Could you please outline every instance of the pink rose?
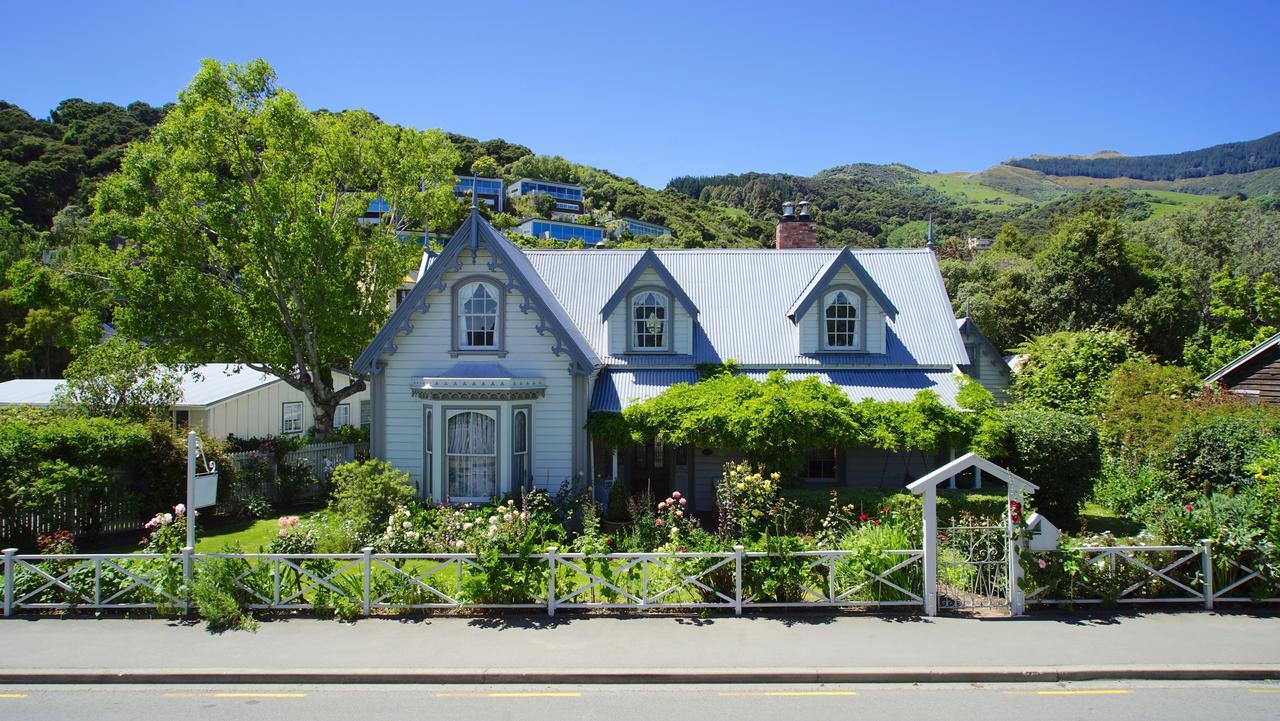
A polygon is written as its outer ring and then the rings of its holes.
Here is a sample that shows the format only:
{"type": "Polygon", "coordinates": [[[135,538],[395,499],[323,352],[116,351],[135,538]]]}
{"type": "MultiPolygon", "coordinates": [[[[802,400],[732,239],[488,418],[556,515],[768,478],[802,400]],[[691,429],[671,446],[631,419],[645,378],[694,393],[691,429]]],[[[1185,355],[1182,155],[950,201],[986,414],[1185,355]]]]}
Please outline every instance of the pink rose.
{"type": "Polygon", "coordinates": [[[681,496],[680,492],[676,491],[672,493],[672,497],[676,499],[680,499],[682,497],[681,496]]]}
{"type": "Polygon", "coordinates": [[[173,510],[176,515],[184,515],[186,510],[185,505],[180,503],[174,506],[173,510]]]}
{"type": "Polygon", "coordinates": [[[662,519],[656,519],[655,522],[655,526],[662,527],[663,523],[662,519]]]}
{"type": "Polygon", "coordinates": [[[679,501],[679,505],[683,506],[687,503],[686,499],[680,497],[679,501]]]}
{"type": "Polygon", "coordinates": [[[1038,563],[1040,569],[1045,569],[1048,565],[1046,560],[1044,559],[1040,559],[1039,558],[1038,563]]]}
{"type": "Polygon", "coordinates": [[[1193,509],[1193,505],[1191,504],[1186,504],[1185,509],[1185,510],[1190,511],[1194,510],[1193,509]]]}

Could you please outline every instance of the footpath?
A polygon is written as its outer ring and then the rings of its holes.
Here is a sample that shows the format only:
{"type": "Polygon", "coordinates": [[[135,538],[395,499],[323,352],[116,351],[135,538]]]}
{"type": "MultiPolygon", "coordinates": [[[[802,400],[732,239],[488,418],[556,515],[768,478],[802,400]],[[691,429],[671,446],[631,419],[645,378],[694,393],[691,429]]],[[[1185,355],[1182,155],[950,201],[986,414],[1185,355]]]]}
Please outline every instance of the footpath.
{"type": "Polygon", "coordinates": [[[1102,616],[1036,616],[1010,619],[899,616],[645,617],[529,617],[366,619],[351,624],[302,618],[265,621],[257,632],[210,633],[202,624],[160,620],[45,618],[0,619],[0,684],[56,683],[643,683],[1036,682],[1097,679],[1280,679],[1280,618],[1242,613],[1187,612],[1102,616]]]}

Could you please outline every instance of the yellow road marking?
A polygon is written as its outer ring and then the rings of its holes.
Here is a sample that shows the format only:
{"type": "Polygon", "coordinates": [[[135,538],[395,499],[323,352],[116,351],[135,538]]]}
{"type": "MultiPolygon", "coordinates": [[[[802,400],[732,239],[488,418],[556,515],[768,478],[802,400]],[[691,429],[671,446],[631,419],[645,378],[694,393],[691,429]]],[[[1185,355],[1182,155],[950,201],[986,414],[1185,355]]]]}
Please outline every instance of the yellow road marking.
{"type": "Polygon", "coordinates": [[[1118,689],[1097,689],[1095,690],[1029,691],[1006,691],[1005,695],[1060,695],[1064,696],[1083,695],[1126,695],[1132,693],[1130,690],[1118,689]]]}
{"type": "Polygon", "coordinates": [[[774,691],[772,692],[720,692],[719,696],[778,696],[782,697],[793,696],[857,696],[856,692],[846,691],[774,691]]]}
{"type": "Polygon", "coordinates": [[[175,698],[205,697],[224,698],[301,698],[306,697],[306,693],[262,693],[236,692],[234,693],[173,693],[165,694],[166,697],[175,698]]]}
{"type": "Polygon", "coordinates": [[[435,697],[442,698],[519,698],[542,697],[579,697],[583,695],[579,692],[495,692],[493,693],[437,693],[435,697]]]}
{"type": "Polygon", "coordinates": [[[22,694],[15,693],[11,694],[0,694],[0,698],[9,699],[19,699],[28,698],[27,694],[22,694]]]}
{"type": "Polygon", "coordinates": [[[1250,693],[1280,693],[1280,689],[1250,689],[1250,693]]]}

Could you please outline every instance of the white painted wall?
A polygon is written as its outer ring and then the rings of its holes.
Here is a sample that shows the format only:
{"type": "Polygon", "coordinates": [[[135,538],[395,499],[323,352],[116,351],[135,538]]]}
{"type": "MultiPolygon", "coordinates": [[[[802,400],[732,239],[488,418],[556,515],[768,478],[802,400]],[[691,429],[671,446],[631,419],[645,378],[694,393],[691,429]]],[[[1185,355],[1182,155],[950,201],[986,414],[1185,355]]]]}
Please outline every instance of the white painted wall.
{"type": "MultiPolygon", "coordinates": [[[[283,433],[283,403],[302,401],[304,432],[314,426],[314,409],[303,393],[280,380],[258,389],[213,406],[204,411],[191,411],[191,425],[203,427],[212,437],[224,438],[231,433],[241,438],[263,437],[283,433]]],[[[370,397],[367,389],[343,401],[350,406],[350,424],[359,425],[359,402],[370,397]]],[[[335,386],[344,387],[349,381],[347,376],[335,373],[335,386]]]]}
{"type": "MultiPolygon", "coordinates": [[[[535,312],[521,313],[521,293],[512,291],[505,294],[504,312],[506,357],[495,354],[470,354],[456,358],[450,357],[453,282],[466,276],[483,275],[493,279],[498,286],[506,286],[506,273],[488,270],[489,254],[482,249],[473,261],[470,251],[461,253],[462,269],[451,269],[442,277],[447,288],[427,293],[428,311],[413,314],[413,333],[398,336],[392,341],[398,348],[397,353],[383,356],[385,392],[385,439],[381,446],[385,460],[410,474],[415,485],[422,488],[424,448],[423,409],[428,403],[436,407],[436,489],[443,487],[444,443],[442,408],[503,406],[495,401],[428,401],[414,397],[410,391],[416,377],[442,375],[457,362],[500,362],[511,372],[545,378],[547,389],[544,397],[533,401],[516,401],[509,405],[533,405],[533,472],[536,486],[554,490],[577,470],[573,461],[573,435],[583,431],[573,427],[572,384],[567,353],[553,355],[554,336],[537,334],[538,317],[535,312]]],[[[510,455],[511,441],[509,417],[499,421],[499,479],[504,492],[510,477],[510,455]]]]}

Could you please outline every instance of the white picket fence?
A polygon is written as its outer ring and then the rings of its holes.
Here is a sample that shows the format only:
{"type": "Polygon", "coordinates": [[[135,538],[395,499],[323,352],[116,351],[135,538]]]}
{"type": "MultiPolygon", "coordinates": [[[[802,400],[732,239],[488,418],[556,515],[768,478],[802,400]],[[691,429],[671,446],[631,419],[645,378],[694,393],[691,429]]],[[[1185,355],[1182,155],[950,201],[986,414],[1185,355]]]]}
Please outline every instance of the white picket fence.
{"type": "MultiPolygon", "coordinates": [[[[477,601],[467,588],[489,571],[477,554],[375,553],[370,548],[356,554],[204,554],[185,549],[183,554],[108,554],[24,555],[11,548],[3,551],[3,612],[5,616],[35,611],[86,609],[152,609],[173,613],[190,611],[182,587],[190,587],[193,576],[218,563],[236,564],[234,585],[253,610],[301,611],[331,608],[339,601],[356,605],[365,616],[376,610],[403,612],[422,610],[510,609],[543,610],[554,617],[558,610],[599,609],[732,610],[737,616],[748,610],[783,608],[926,608],[926,581],[922,550],[882,550],[875,570],[866,569],[866,553],[840,550],[805,551],[780,555],[747,551],[739,545],[731,551],[708,553],[616,553],[596,555],[561,551],[555,547],[524,557],[509,555],[501,558],[526,579],[526,597],[499,602],[477,601]],[[761,572],[754,564],[773,564],[795,561],[803,568],[781,600],[754,596],[761,572]]],[[[1110,597],[1046,598],[1039,589],[1026,592],[1027,604],[1188,603],[1210,609],[1217,603],[1250,601],[1248,586],[1261,578],[1257,570],[1231,560],[1226,564],[1234,576],[1216,588],[1211,543],[1194,546],[1122,546],[1077,548],[1100,573],[1122,574],[1127,583],[1110,597]]]]}
{"type": "Polygon", "coordinates": [[[383,553],[285,555],[244,553],[117,554],[28,555],[4,550],[4,615],[55,609],[153,609],[185,613],[189,607],[180,589],[214,563],[234,563],[235,587],[246,598],[249,609],[301,611],[333,606],[337,599],[358,604],[365,616],[377,610],[545,609],[550,616],[562,609],[725,609],[740,615],[744,610],[789,607],[923,607],[921,550],[884,550],[882,570],[859,573],[844,567],[855,557],[866,563],[866,554],[847,551],[813,551],[782,555],[748,551],[740,547],[724,552],[582,554],[551,548],[524,558],[510,555],[501,558],[535,579],[528,597],[501,602],[468,601],[467,585],[487,570],[477,554],[383,553]],[[798,561],[802,570],[788,594],[793,601],[754,597],[749,586],[757,565],[787,561],[798,561]]]}

